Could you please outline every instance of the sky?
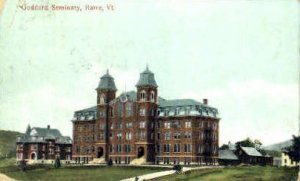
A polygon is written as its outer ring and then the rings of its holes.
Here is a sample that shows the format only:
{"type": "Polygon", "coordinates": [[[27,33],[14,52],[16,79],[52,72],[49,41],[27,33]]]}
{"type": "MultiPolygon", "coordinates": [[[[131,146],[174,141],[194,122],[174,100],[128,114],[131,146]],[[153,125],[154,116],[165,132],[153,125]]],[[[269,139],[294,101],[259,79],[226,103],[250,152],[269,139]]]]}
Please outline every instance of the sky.
{"type": "Polygon", "coordinates": [[[220,144],[239,141],[248,137],[261,140],[264,145],[285,141],[298,133],[299,115],[299,2],[291,0],[241,1],[228,0],[220,1],[147,1],[139,2],[135,1],[65,0],[29,0],[28,3],[97,4],[103,5],[112,4],[116,10],[101,12],[68,12],[24,11],[17,7],[17,0],[5,1],[0,17],[0,129],[25,132],[28,123],[33,127],[46,127],[49,123],[52,128],[57,128],[65,135],[72,136],[72,119],[74,111],[96,105],[96,88],[102,75],[109,69],[110,74],[114,77],[119,94],[124,91],[134,90],[140,74],[148,63],[150,70],[154,72],[160,96],[167,99],[190,98],[200,101],[207,97],[209,105],[218,108],[220,115],[220,144]]]}

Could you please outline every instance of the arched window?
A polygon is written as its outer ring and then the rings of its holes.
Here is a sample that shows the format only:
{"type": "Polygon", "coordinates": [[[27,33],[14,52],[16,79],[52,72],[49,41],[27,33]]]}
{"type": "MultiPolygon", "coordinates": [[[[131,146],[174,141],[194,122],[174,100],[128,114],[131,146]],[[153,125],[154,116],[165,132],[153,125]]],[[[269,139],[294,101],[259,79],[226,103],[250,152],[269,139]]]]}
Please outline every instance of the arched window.
{"type": "Polygon", "coordinates": [[[105,95],[103,94],[100,95],[100,99],[99,103],[101,104],[105,104],[105,95]]]}
{"type": "Polygon", "coordinates": [[[150,101],[153,102],[155,102],[155,92],[153,91],[151,91],[150,97],[150,101]]]}
{"type": "Polygon", "coordinates": [[[143,89],[140,93],[140,100],[142,101],[146,101],[146,93],[143,89]]]}

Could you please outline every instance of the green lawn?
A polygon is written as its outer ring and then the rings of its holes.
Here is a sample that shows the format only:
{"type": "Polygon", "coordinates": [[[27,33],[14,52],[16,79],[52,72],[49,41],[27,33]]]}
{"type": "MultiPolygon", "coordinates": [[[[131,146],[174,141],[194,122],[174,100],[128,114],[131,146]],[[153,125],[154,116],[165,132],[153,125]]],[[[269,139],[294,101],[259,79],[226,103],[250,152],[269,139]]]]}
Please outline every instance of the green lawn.
{"type": "Polygon", "coordinates": [[[162,181],[197,181],[201,180],[206,181],[217,181],[221,180],[230,181],[265,181],[269,180],[272,181],[294,181],[297,175],[297,170],[295,169],[280,168],[272,167],[248,166],[243,167],[228,167],[221,169],[211,169],[194,171],[183,174],[179,174],[175,176],[168,176],[157,180],[162,181]]]}
{"type": "Polygon", "coordinates": [[[86,181],[114,181],[127,178],[144,174],[154,172],[165,170],[166,169],[154,168],[130,167],[110,167],[104,166],[106,167],[77,167],[67,168],[53,169],[55,168],[49,169],[37,169],[24,172],[20,171],[6,172],[4,173],[9,176],[18,180],[27,181],[67,181],[83,180],[86,181]]]}
{"type": "Polygon", "coordinates": [[[16,163],[16,159],[14,158],[7,158],[3,159],[0,159],[0,167],[5,167],[13,165],[16,163]]]}

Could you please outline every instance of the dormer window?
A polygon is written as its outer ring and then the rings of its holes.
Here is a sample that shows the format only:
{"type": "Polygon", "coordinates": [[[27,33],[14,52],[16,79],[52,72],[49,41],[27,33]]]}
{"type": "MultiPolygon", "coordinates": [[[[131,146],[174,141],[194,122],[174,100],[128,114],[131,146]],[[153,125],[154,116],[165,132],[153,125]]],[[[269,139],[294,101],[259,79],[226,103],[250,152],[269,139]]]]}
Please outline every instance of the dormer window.
{"type": "Polygon", "coordinates": [[[146,93],[143,89],[143,91],[141,91],[140,96],[140,100],[142,101],[146,101],[146,93]]]}
{"type": "Polygon", "coordinates": [[[178,115],[179,115],[179,110],[180,110],[178,106],[175,110],[175,114],[178,115]]]}
{"type": "Polygon", "coordinates": [[[151,91],[150,97],[150,101],[153,102],[155,102],[155,92],[153,91],[151,91]]]}

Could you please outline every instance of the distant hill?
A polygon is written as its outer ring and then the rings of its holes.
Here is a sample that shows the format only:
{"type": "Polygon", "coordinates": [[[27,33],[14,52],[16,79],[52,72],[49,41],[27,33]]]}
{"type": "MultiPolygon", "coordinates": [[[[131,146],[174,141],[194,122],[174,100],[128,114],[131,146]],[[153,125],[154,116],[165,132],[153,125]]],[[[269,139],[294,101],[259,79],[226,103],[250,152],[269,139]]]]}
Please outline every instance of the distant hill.
{"type": "Polygon", "coordinates": [[[292,145],[292,140],[288,140],[283,142],[278,143],[263,147],[263,149],[268,150],[276,151],[280,151],[284,148],[288,147],[292,145]]]}
{"type": "Polygon", "coordinates": [[[22,135],[22,133],[13,131],[0,130],[0,158],[7,157],[15,157],[16,144],[16,140],[17,136],[22,135]]]}

